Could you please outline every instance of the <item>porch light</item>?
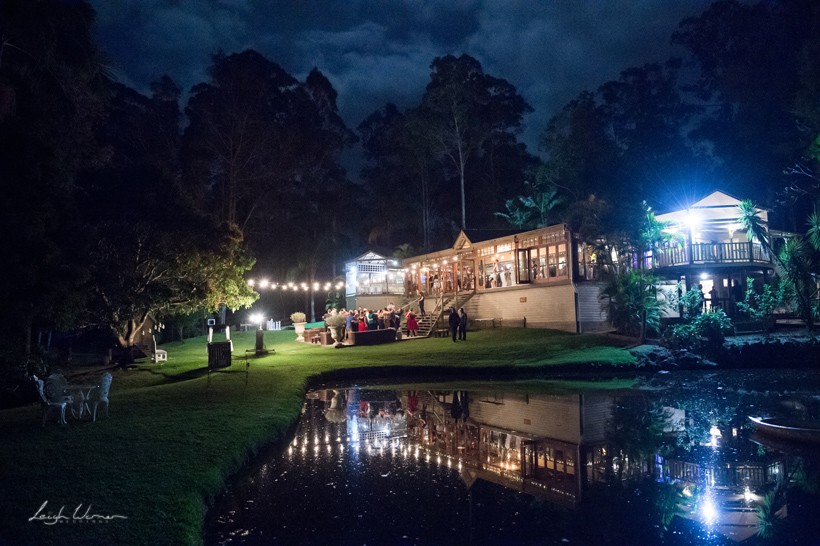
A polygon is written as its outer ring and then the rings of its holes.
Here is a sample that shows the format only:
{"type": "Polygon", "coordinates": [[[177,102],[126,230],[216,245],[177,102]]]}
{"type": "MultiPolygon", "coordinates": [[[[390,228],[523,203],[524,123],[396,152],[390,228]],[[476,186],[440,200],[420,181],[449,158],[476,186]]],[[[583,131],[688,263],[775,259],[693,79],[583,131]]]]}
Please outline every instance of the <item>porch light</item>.
{"type": "Polygon", "coordinates": [[[699,277],[701,281],[702,280],[708,280],[710,277],[708,273],[701,273],[699,277]]]}

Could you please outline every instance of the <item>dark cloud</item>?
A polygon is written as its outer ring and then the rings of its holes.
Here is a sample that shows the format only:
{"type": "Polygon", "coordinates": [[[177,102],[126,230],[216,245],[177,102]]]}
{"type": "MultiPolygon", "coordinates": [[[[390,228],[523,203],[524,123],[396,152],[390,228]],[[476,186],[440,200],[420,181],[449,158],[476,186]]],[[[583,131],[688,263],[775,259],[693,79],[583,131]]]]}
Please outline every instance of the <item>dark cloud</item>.
{"type": "Polygon", "coordinates": [[[479,60],[488,74],[507,79],[516,86],[536,110],[528,117],[524,138],[533,153],[546,122],[561,106],[585,89],[593,90],[607,80],[615,79],[627,67],[663,60],[674,53],[668,40],[682,18],[699,14],[712,2],[701,0],[670,2],[662,0],[564,1],[539,2],[530,0],[467,1],[283,0],[274,2],[246,0],[142,0],[138,2],[92,1],[98,12],[97,33],[122,81],[144,92],[159,75],[168,74],[185,90],[206,79],[211,54],[221,49],[229,54],[253,47],[301,80],[315,65],[331,80],[339,95],[339,107],[349,126],[354,127],[369,113],[389,100],[404,108],[416,104],[428,80],[431,61],[439,55],[468,53],[479,60]]]}

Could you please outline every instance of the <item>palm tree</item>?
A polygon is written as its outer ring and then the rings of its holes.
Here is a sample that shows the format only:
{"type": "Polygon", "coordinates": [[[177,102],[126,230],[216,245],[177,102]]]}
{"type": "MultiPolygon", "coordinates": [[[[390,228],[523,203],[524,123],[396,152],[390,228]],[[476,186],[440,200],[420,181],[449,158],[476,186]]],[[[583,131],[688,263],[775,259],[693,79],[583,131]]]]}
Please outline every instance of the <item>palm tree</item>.
{"type": "Polygon", "coordinates": [[[807,233],[808,240],[814,249],[820,250],[820,215],[816,212],[809,216],[807,222],[809,226],[807,233]]]}
{"type": "Polygon", "coordinates": [[[814,310],[812,303],[817,294],[816,286],[812,274],[814,265],[810,251],[802,237],[797,236],[788,239],[778,255],[778,259],[782,266],[785,278],[792,287],[794,296],[797,301],[798,311],[801,318],[810,331],[813,327],[815,308],[814,310]]]}
{"type": "MultiPolygon", "coordinates": [[[[776,271],[779,276],[790,284],[797,304],[799,314],[809,330],[813,328],[814,311],[812,301],[816,294],[815,286],[811,275],[814,265],[804,239],[799,236],[789,238],[779,253],[773,252],[765,225],[759,214],[759,210],[751,200],[743,200],[738,206],[739,213],[738,222],[742,229],[746,230],[750,240],[759,242],[766,253],[772,256],[776,271]]],[[[807,233],[808,240],[814,248],[820,249],[820,215],[814,213],[808,219],[809,229],[807,233]]]]}
{"type": "Polygon", "coordinates": [[[417,254],[417,251],[408,243],[403,243],[394,248],[393,256],[398,259],[405,259],[413,256],[417,254]]]}
{"type": "Polygon", "coordinates": [[[502,218],[518,229],[524,230],[529,224],[532,213],[531,211],[524,208],[522,206],[526,207],[525,197],[518,196],[517,200],[521,205],[517,204],[515,199],[509,199],[505,201],[505,207],[508,212],[495,212],[494,215],[502,218]]]}
{"type": "Polygon", "coordinates": [[[759,214],[759,209],[752,201],[747,199],[740,202],[737,206],[739,213],[738,222],[742,229],[746,231],[749,239],[753,241],[758,241],[766,252],[770,255],[773,255],[768,236],[768,232],[762,219],[759,214]]]}
{"type": "Polygon", "coordinates": [[[641,337],[641,343],[645,342],[647,329],[660,329],[660,318],[666,302],[657,298],[656,287],[658,279],[652,275],[642,271],[630,270],[622,270],[612,278],[601,293],[602,306],[607,310],[611,321],[618,331],[628,335],[641,337]]]}
{"type": "Polygon", "coordinates": [[[552,211],[563,202],[563,198],[558,195],[558,190],[553,186],[551,186],[541,192],[536,186],[533,196],[519,197],[524,207],[536,215],[538,222],[537,227],[545,227],[549,225],[552,217],[552,211]]]}

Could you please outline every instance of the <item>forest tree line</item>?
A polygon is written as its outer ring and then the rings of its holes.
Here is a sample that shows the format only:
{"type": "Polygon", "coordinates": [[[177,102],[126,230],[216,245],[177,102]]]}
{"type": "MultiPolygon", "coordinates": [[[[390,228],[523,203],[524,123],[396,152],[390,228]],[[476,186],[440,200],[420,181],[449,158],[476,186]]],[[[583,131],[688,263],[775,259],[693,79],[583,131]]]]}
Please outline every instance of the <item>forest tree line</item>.
{"type": "Polygon", "coordinates": [[[801,232],[820,195],[820,7],[807,0],[756,3],[717,2],[699,16],[682,21],[671,39],[686,55],[623,70],[618,79],[581,92],[554,115],[541,133],[539,150],[528,150],[519,138],[528,114],[540,106],[528,102],[510,81],[485,72],[479,61],[467,54],[441,56],[431,60],[429,81],[417,104],[403,110],[393,104],[375,105],[371,114],[351,128],[339,114],[333,83],[316,67],[301,81],[257,51],[213,52],[207,80],[183,91],[170,75],[159,75],[146,95],[117,82],[106,67],[104,53],[93,37],[94,11],[86,2],[5,1],[0,8],[0,167],[4,183],[2,230],[7,233],[1,294],[10,318],[1,340],[9,354],[30,351],[36,330],[56,328],[106,328],[127,346],[149,312],[159,317],[179,317],[226,303],[232,309],[249,305],[258,297],[243,280],[251,270],[282,278],[327,279],[339,274],[342,263],[369,248],[388,254],[404,255],[449,246],[460,228],[530,228],[562,222],[587,239],[632,230],[647,210],[676,208],[718,188],[773,209],[783,228],[801,232]],[[364,158],[360,172],[345,172],[342,158],[359,145],[364,158]]]}

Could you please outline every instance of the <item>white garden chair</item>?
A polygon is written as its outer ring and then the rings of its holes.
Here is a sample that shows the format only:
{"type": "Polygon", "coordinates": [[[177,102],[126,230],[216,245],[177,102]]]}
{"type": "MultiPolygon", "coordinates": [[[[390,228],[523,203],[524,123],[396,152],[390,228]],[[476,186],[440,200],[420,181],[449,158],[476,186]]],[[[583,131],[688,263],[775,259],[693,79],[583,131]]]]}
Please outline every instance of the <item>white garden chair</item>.
{"type": "Polygon", "coordinates": [[[98,406],[104,404],[106,417],[108,417],[108,411],[109,401],[108,397],[112,380],[112,374],[107,372],[102,377],[99,387],[92,390],[86,402],[90,407],[92,414],[92,422],[96,421],[97,410],[98,406]]]}
{"type": "Polygon", "coordinates": [[[53,400],[48,397],[47,394],[45,382],[35,376],[35,382],[43,412],[42,421],[42,426],[45,427],[47,417],[49,410],[54,409],[58,410],[58,422],[61,424],[66,424],[66,407],[71,401],[71,397],[63,397],[53,400]]]}
{"type": "Polygon", "coordinates": [[[156,340],[155,336],[152,336],[153,344],[153,352],[152,359],[155,363],[167,361],[168,355],[166,350],[158,349],[156,340]]]}

